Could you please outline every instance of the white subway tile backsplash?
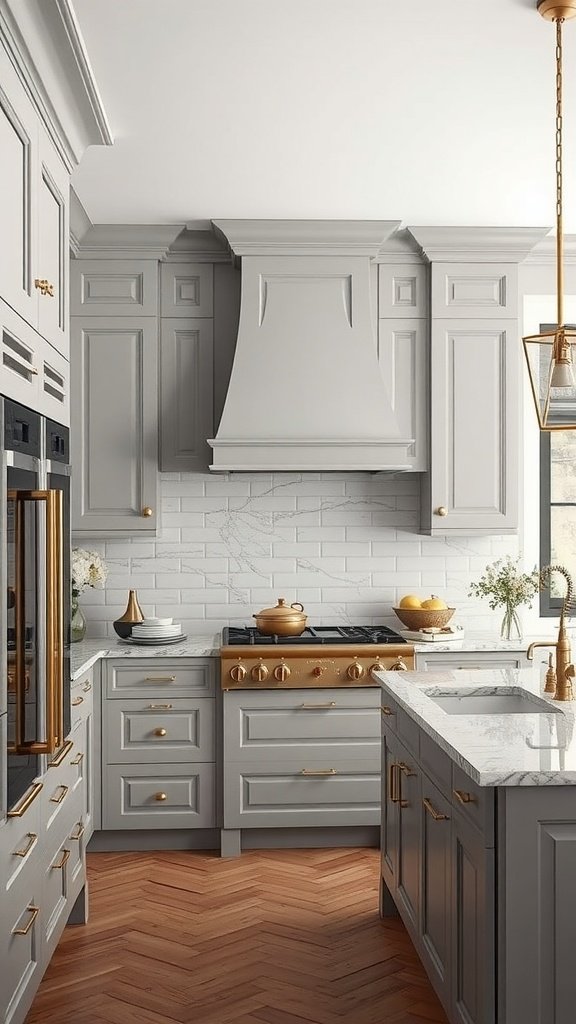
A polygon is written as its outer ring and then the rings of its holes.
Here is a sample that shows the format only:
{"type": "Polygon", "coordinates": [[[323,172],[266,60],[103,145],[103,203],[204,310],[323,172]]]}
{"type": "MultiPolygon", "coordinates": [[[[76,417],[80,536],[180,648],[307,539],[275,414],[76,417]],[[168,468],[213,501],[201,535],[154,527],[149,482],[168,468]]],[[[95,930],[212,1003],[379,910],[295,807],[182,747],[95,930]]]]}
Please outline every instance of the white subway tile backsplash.
{"type": "Polygon", "coordinates": [[[82,540],[81,546],[101,551],[111,570],[104,591],[88,590],[81,600],[92,636],[114,636],[111,622],[125,611],[128,589],[136,589],[145,613],[173,615],[188,632],[207,632],[231,623],[252,624],[253,612],[275,604],[279,596],[304,603],[310,623],[386,623],[395,628],[399,625],[391,609],[404,594],[414,591],[422,597],[434,592],[458,608],[458,622],[477,629],[498,628],[500,617],[483,602],[468,597],[469,585],[494,558],[518,551],[515,537],[429,538],[418,535],[420,477],[408,474],[337,473],[224,475],[170,473],[159,476],[163,511],[158,539],[82,540]]]}

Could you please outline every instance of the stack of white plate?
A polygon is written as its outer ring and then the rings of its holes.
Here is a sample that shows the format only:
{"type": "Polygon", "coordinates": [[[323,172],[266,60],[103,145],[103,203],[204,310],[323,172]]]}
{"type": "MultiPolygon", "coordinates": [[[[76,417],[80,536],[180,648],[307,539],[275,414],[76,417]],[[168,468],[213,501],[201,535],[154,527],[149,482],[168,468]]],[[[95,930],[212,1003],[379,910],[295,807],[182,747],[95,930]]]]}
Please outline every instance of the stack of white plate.
{"type": "Polygon", "coordinates": [[[130,640],[137,643],[155,645],[178,642],[186,638],[182,631],[182,627],[180,623],[174,623],[173,618],[145,618],[142,622],[133,626],[130,640]]]}

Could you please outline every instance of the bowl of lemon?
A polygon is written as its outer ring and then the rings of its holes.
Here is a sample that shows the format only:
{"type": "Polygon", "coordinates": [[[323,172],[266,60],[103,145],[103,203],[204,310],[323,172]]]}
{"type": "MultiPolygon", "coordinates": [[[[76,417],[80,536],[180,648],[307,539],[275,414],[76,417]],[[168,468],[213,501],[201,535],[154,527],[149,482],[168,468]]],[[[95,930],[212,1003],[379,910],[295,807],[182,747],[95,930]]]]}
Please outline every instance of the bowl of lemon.
{"type": "Polygon", "coordinates": [[[393,609],[400,621],[409,629],[413,631],[445,628],[455,612],[456,608],[451,608],[440,598],[434,595],[422,600],[418,596],[410,594],[403,597],[399,603],[399,607],[393,609]]]}

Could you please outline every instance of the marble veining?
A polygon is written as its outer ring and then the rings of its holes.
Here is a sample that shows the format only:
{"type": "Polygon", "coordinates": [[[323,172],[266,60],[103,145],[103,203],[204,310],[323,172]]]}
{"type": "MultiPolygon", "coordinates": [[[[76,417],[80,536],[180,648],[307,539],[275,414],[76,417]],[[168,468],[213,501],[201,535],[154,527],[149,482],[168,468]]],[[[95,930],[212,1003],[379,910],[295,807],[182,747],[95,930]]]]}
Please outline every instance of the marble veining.
{"type": "Polygon", "coordinates": [[[382,686],[384,704],[387,692],[409,716],[480,786],[539,786],[576,785],[576,702],[556,703],[543,693],[542,668],[537,666],[529,669],[503,669],[499,670],[385,673],[372,673],[382,686]],[[494,693],[505,693],[511,687],[519,687],[543,699],[550,707],[550,713],[451,715],[436,704],[428,694],[437,691],[447,694],[465,688],[470,694],[488,688],[494,693]]]}
{"type": "Polygon", "coordinates": [[[129,644],[118,640],[117,642],[102,640],[86,640],[71,646],[71,680],[75,680],[92,666],[100,659],[119,658],[164,658],[201,657],[219,657],[220,641],[220,634],[204,636],[191,637],[181,643],[170,645],[162,645],[154,646],[129,644]]]}

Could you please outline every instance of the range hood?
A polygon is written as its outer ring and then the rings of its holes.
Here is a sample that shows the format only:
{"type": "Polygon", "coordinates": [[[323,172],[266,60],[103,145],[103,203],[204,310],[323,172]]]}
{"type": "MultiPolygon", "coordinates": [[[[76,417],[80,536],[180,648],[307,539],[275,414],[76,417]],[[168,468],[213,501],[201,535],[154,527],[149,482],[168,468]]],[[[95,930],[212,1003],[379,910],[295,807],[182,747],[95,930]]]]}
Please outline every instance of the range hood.
{"type": "Polygon", "coordinates": [[[275,221],[222,220],[213,222],[216,232],[224,237],[241,266],[241,304],[238,338],[228,391],[216,439],[208,441],[213,449],[212,471],[254,471],[409,470],[409,450],[414,438],[402,438],[379,363],[374,335],[371,288],[371,261],[384,241],[398,228],[398,222],[372,221],[275,221]]]}

